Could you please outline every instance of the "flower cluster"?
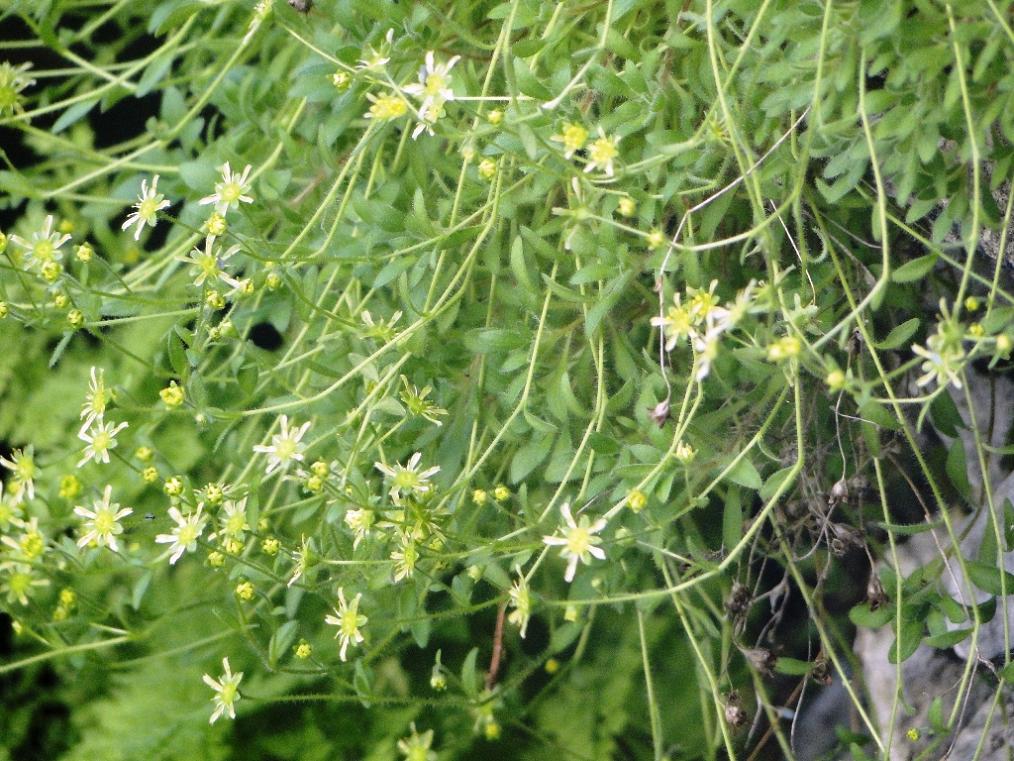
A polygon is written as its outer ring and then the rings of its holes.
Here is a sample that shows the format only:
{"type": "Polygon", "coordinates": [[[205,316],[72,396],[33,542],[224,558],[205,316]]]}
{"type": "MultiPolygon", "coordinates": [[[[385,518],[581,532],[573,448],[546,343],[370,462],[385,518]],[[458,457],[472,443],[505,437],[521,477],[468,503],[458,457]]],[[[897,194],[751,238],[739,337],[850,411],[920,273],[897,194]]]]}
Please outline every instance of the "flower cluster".
{"type": "MultiPolygon", "coordinates": [[[[461,58],[455,55],[445,62],[438,62],[432,49],[425,54],[423,63],[419,68],[417,81],[401,86],[395,86],[392,91],[379,94],[367,93],[371,105],[364,117],[381,121],[392,120],[402,117],[411,109],[417,120],[411,138],[416,139],[424,132],[431,136],[435,134],[433,127],[445,113],[445,105],[454,100],[455,96],[451,81],[451,70],[461,58]],[[415,103],[410,105],[409,98],[415,99],[415,103]]],[[[390,59],[387,54],[371,49],[370,53],[360,61],[360,71],[381,71],[390,59]]],[[[389,32],[385,49],[389,48],[392,34],[389,32]]]]}
{"type": "Polygon", "coordinates": [[[963,344],[966,334],[965,328],[947,308],[946,302],[942,300],[940,304],[941,316],[935,332],[927,339],[926,346],[913,345],[912,349],[915,354],[925,360],[921,367],[923,373],[915,382],[919,388],[935,382],[941,389],[949,384],[958,389],[962,388],[960,373],[967,359],[963,344]]]}
{"type": "Polygon", "coordinates": [[[678,292],[674,294],[673,305],[665,312],[651,319],[651,325],[662,329],[665,350],[669,353],[682,343],[689,343],[695,353],[697,362],[696,380],[703,380],[710,372],[711,365],[718,352],[721,337],[738,324],[741,319],[753,309],[753,280],[738,293],[734,300],[722,306],[714,293],[719,281],[713,280],[707,290],[687,287],[685,295],[678,292]]]}

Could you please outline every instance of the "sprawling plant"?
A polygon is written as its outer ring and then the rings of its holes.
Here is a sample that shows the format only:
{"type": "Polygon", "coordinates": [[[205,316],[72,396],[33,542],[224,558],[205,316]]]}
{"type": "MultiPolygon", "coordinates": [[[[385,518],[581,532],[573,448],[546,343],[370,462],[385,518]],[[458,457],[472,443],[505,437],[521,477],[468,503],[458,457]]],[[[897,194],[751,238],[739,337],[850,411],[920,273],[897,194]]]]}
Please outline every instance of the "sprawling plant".
{"type": "Polygon", "coordinates": [[[122,759],[331,758],[793,758],[812,696],[834,681],[848,696],[833,743],[858,758],[941,753],[967,720],[964,696],[987,675],[999,700],[1009,656],[979,651],[986,622],[1004,620],[1014,577],[1004,569],[1014,511],[995,488],[1008,444],[985,429],[976,385],[1005,371],[1014,341],[1014,296],[1006,273],[1014,131],[1011,7],[994,0],[646,0],[459,2],[376,0],[7,0],[0,9],[0,253],[1,620],[17,636],[0,672],[6,688],[0,745],[12,758],[122,759]],[[901,664],[920,648],[966,648],[959,684],[924,717],[905,700],[901,664]],[[851,644],[857,627],[889,634],[893,706],[877,712],[851,644]],[[914,569],[901,560],[909,535],[932,533],[936,556],[914,569]],[[965,513],[986,516],[985,542],[958,550],[965,513]]]}

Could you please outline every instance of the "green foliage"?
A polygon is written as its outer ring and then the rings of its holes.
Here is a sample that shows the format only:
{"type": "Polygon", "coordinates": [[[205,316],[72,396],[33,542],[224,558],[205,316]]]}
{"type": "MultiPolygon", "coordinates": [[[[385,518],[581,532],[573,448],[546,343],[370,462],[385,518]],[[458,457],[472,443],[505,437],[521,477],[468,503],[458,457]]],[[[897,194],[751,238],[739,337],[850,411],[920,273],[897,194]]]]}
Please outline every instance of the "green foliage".
{"type": "MultiPolygon", "coordinates": [[[[179,0],[102,3],[13,1],[0,10],[8,64],[0,61],[0,456],[0,603],[18,641],[0,677],[56,675],[53,698],[68,710],[66,740],[31,739],[43,707],[33,701],[0,717],[0,752],[62,758],[716,758],[792,753],[789,727],[778,719],[807,683],[851,679],[849,639],[857,626],[893,637],[889,662],[976,639],[1014,584],[1004,568],[1011,512],[984,487],[1010,447],[973,426],[971,386],[981,371],[1007,370],[1014,339],[1014,300],[1004,265],[1010,219],[1014,94],[1009,10],[992,0],[946,4],[922,0],[410,3],[387,0],[315,0],[304,14],[283,1],[179,0]],[[970,558],[956,552],[960,511],[1000,515],[970,558]],[[931,531],[941,558],[912,570],[896,554],[931,531]],[[953,574],[967,580],[967,600],[945,586],[953,574]]],[[[838,732],[840,750],[865,759],[884,749],[895,730],[858,711],[863,725],[838,732]]],[[[950,731],[957,716],[936,715],[934,732],[950,731]]]]}

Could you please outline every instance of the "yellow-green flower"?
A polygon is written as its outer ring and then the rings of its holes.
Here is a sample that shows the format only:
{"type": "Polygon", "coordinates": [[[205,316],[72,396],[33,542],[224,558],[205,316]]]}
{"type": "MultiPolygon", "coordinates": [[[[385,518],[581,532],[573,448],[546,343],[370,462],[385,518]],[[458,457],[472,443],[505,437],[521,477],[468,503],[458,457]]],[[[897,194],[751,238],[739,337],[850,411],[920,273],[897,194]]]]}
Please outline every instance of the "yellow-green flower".
{"type": "Polygon", "coordinates": [[[364,117],[380,120],[392,120],[404,116],[408,110],[408,105],[404,98],[398,95],[388,93],[378,96],[368,93],[367,97],[372,104],[364,117]]]}
{"type": "Polygon", "coordinates": [[[554,135],[549,138],[553,141],[562,143],[564,148],[564,157],[568,159],[572,158],[575,152],[585,147],[589,134],[587,129],[581,125],[576,123],[565,123],[559,134],[554,135]]]}

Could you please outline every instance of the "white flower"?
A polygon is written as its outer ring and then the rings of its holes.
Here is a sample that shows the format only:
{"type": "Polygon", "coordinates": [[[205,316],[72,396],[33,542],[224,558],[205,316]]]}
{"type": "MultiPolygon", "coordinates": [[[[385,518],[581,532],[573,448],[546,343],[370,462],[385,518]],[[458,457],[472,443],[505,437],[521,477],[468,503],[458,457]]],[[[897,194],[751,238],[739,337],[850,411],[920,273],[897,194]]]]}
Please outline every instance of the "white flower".
{"type": "Polygon", "coordinates": [[[252,448],[256,452],[268,454],[268,462],[265,475],[269,475],[277,469],[286,469],[291,461],[303,461],[304,457],[302,453],[305,449],[305,444],[301,444],[301,440],[310,426],[310,421],[299,427],[289,428],[287,415],[283,415],[279,418],[281,433],[273,435],[270,445],[256,445],[252,448]]]}
{"type": "Polygon", "coordinates": [[[582,515],[579,522],[575,522],[568,502],[561,505],[561,514],[565,523],[553,536],[544,536],[543,540],[546,545],[563,547],[560,556],[569,560],[564,578],[568,583],[573,580],[578,562],[590,565],[590,557],[605,559],[605,552],[597,545],[601,543],[601,537],[595,536],[605,528],[607,522],[603,517],[591,524],[587,515],[582,515]]]}
{"type": "Polygon", "coordinates": [[[170,516],[177,525],[170,534],[161,534],[155,537],[155,542],[161,544],[171,544],[170,564],[173,565],[187,551],[193,551],[197,545],[197,541],[203,532],[206,519],[203,515],[203,503],[198,503],[196,511],[185,516],[181,513],[177,507],[171,507],[168,512],[170,516]]]}
{"type": "Polygon", "coordinates": [[[248,164],[241,173],[233,173],[229,161],[220,168],[222,180],[215,185],[215,193],[200,200],[200,205],[215,204],[215,210],[220,214],[225,215],[229,209],[238,207],[240,203],[252,203],[254,199],[246,193],[250,191],[249,178],[252,166],[248,164]]]}
{"type": "Polygon", "coordinates": [[[661,327],[667,340],[665,344],[666,351],[672,351],[683,338],[692,338],[695,333],[694,326],[694,317],[689,308],[682,304],[682,297],[681,293],[674,293],[674,306],[669,308],[666,314],[651,318],[650,325],[657,327],[661,327]]]}
{"type": "Polygon", "coordinates": [[[250,530],[246,514],[246,507],[247,497],[237,500],[226,500],[223,505],[219,520],[221,528],[220,534],[233,539],[241,539],[246,531],[250,530]]]}
{"type": "Polygon", "coordinates": [[[13,496],[13,504],[20,504],[25,498],[34,499],[35,495],[34,482],[34,477],[36,473],[36,466],[34,460],[34,448],[30,446],[25,449],[14,449],[9,460],[0,455],[0,465],[2,465],[13,473],[11,492],[13,496]]]}
{"type": "Polygon", "coordinates": [[[76,463],[79,468],[94,458],[96,462],[110,463],[109,451],[117,446],[115,438],[120,431],[129,425],[125,422],[115,424],[111,422],[105,423],[99,418],[94,420],[90,431],[87,423],[78,433],[78,438],[86,442],[87,446],[83,450],[83,458],[76,463]]]}
{"type": "Polygon", "coordinates": [[[917,387],[922,387],[935,380],[938,386],[945,386],[949,383],[957,389],[962,389],[962,384],[959,373],[964,355],[963,352],[946,352],[933,350],[932,346],[928,349],[918,345],[913,345],[912,351],[926,360],[921,366],[923,373],[916,381],[917,387]]]}
{"type": "Polygon", "coordinates": [[[104,370],[92,366],[90,372],[89,390],[86,394],[84,403],[79,416],[85,421],[83,426],[88,427],[96,420],[101,421],[109,400],[104,381],[104,370]]]}
{"type": "Polygon", "coordinates": [[[338,627],[335,637],[340,640],[341,646],[339,655],[343,662],[347,660],[346,654],[349,644],[357,645],[365,639],[359,629],[368,622],[368,618],[358,612],[358,607],[362,594],[358,592],[350,604],[346,601],[343,588],[338,588],[339,605],[334,610],[334,615],[327,615],[324,623],[338,627]]]}
{"type": "Polygon", "coordinates": [[[395,463],[393,468],[380,462],[375,462],[375,467],[391,479],[390,495],[395,504],[400,504],[401,493],[405,491],[414,494],[426,494],[433,488],[428,479],[440,471],[440,466],[434,466],[422,471],[418,467],[422,456],[420,452],[415,452],[405,466],[395,463]]]}
{"type": "Polygon", "coordinates": [[[354,535],[354,541],[353,548],[357,549],[360,542],[369,535],[374,522],[375,516],[373,510],[365,509],[358,509],[348,510],[344,517],[344,521],[354,535]]]}
{"type": "Polygon", "coordinates": [[[16,539],[11,536],[0,537],[0,542],[14,550],[17,561],[30,563],[40,557],[47,550],[45,537],[39,529],[37,517],[33,517],[28,521],[19,523],[23,533],[16,539]]]}
{"type": "Polygon", "coordinates": [[[195,277],[194,282],[195,286],[202,286],[206,281],[210,281],[209,286],[213,287],[220,280],[233,288],[241,287],[239,281],[228,274],[224,268],[227,262],[241,248],[237,243],[224,251],[214,251],[215,237],[210,235],[206,237],[203,251],[195,247],[191,251],[189,257],[181,259],[193,265],[191,272],[195,277]]]}
{"type": "Polygon", "coordinates": [[[599,137],[590,144],[587,149],[588,158],[584,172],[590,172],[601,168],[609,178],[614,175],[614,168],[613,161],[619,154],[618,149],[619,137],[607,137],[600,126],[598,130],[599,137]]]}
{"type": "Polygon", "coordinates": [[[692,345],[697,357],[697,371],[694,379],[699,382],[703,380],[708,376],[712,362],[717,357],[722,330],[712,327],[703,334],[695,333],[692,337],[692,345]]]}
{"type": "Polygon", "coordinates": [[[399,548],[391,553],[390,557],[394,564],[393,580],[396,584],[406,578],[412,578],[419,557],[419,553],[412,536],[408,533],[401,533],[399,548]]]}
{"type": "Polygon", "coordinates": [[[423,103],[418,112],[418,120],[416,125],[412,132],[412,139],[415,140],[424,131],[431,136],[435,135],[433,126],[445,113],[443,105],[443,101],[438,100],[427,103],[423,103]]]}
{"type": "Polygon", "coordinates": [[[123,532],[123,528],[119,521],[133,512],[131,508],[120,508],[119,503],[110,503],[112,486],[108,484],[104,490],[102,499],[93,501],[93,509],[89,510],[81,506],[74,507],[74,513],[85,519],[84,526],[86,532],[79,539],[77,543],[78,547],[85,547],[93,542],[100,547],[107,546],[114,551],[118,550],[116,536],[123,532]]]}
{"type": "Polygon", "coordinates": [[[48,262],[62,260],[63,252],[59,249],[72,237],[66,234],[53,233],[54,216],[48,214],[43,225],[42,229],[32,234],[29,241],[17,235],[12,235],[10,240],[26,250],[27,264],[39,267],[48,262]]]}
{"type": "Polygon", "coordinates": [[[133,206],[135,210],[124,222],[121,229],[126,230],[133,225],[137,228],[134,233],[134,240],[137,241],[146,225],[154,227],[157,221],[157,212],[172,205],[171,202],[165,198],[163,194],[157,193],[157,183],[160,175],[155,174],[152,180],[150,189],[146,180],[142,180],[141,191],[137,201],[133,206]]]}
{"type": "Polygon", "coordinates": [[[524,640],[531,613],[531,600],[526,578],[519,572],[519,576],[509,591],[510,604],[514,609],[508,616],[508,621],[520,629],[520,635],[524,640]]]}
{"type": "Polygon", "coordinates": [[[0,481],[0,531],[5,530],[12,525],[20,525],[22,512],[20,507],[15,501],[4,496],[4,486],[2,481],[0,481]]]}
{"type": "Polygon", "coordinates": [[[0,592],[5,593],[8,603],[18,602],[25,607],[29,604],[29,596],[35,587],[50,586],[50,580],[33,576],[34,570],[31,565],[13,562],[6,562],[0,565],[0,592]]]}
{"type": "Polygon", "coordinates": [[[425,110],[426,106],[434,102],[442,102],[454,100],[454,94],[450,84],[450,71],[456,63],[460,60],[460,56],[454,56],[445,63],[435,63],[434,51],[430,50],[425,55],[425,64],[420,67],[418,75],[419,82],[407,85],[403,88],[404,92],[422,98],[421,111],[425,110]]]}
{"type": "Polygon", "coordinates": [[[203,674],[203,682],[214,690],[215,694],[212,698],[215,708],[208,722],[212,724],[226,712],[232,720],[236,718],[234,703],[242,697],[238,691],[238,686],[243,677],[242,671],[233,675],[227,656],[222,661],[224,673],[217,681],[208,674],[203,674]]]}

